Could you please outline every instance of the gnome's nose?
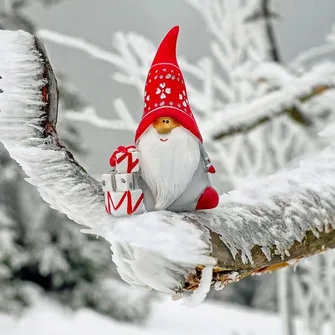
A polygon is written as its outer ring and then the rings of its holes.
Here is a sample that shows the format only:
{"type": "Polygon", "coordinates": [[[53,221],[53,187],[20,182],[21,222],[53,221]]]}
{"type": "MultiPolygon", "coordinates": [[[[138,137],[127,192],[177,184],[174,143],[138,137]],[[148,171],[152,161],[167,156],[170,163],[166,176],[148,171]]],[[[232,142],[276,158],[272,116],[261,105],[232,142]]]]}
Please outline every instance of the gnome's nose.
{"type": "Polygon", "coordinates": [[[154,121],[153,125],[159,134],[167,134],[171,132],[171,130],[179,126],[180,124],[172,118],[168,117],[161,117],[154,121]]]}

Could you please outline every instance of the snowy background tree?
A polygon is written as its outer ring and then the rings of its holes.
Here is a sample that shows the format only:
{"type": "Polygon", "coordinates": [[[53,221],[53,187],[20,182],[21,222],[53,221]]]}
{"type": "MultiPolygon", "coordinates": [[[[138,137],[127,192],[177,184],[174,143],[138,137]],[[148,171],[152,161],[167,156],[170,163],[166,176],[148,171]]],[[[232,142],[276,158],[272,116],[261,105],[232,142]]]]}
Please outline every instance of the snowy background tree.
{"type": "MultiPolygon", "coordinates": [[[[190,83],[190,98],[196,111],[199,122],[206,135],[207,145],[213,159],[219,167],[219,181],[222,190],[226,191],[242,185],[246,182],[267,174],[293,163],[296,157],[319,150],[325,144],[318,140],[317,133],[324,125],[332,120],[334,64],[330,63],[319,64],[320,56],[333,50],[332,35],[328,37],[327,44],[303,54],[287,65],[278,64],[280,57],[279,49],[275,49],[269,33],[269,25],[273,24],[272,19],[278,17],[277,9],[272,6],[278,2],[260,1],[223,1],[203,2],[197,1],[186,1],[203,16],[213,37],[209,54],[195,65],[186,59],[180,63],[190,83]]],[[[45,41],[49,41],[80,50],[117,68],[119,73],[113,75],[118,82],[134,86],[141,100],[143,81],[154,51],[154,45],[146,39],[134,33],[115,35],[115,50],[107,51],[81,39],[45,30],[41,30],[36,33],[45,41]]],[[[275,308],[274,299],[274,279],[269,277],[260,277],[261,282],[253,278],[248,282],[244,280],[225,289],[223,293],[244,304],[275,308]]],[[[114,107],[118,118],[112,120],[99,117],[93,108],[86,108],[82,114],[68,112],[66,118],[72,122],[80,121],[109,129],[123,129],[131,132],[136,126],[137,113],[127,106],[128,100],[115,100],[114,107]]],[[[329,318],[328,313],[318,313],[317,323],[329,318]]],[[[324,300],[324,294],[313,295],[324,300]]],[[[299,301],[303,304],[303,294],[299,301]]],[[[307,310],[306,318],[311,317],[307,310]]]]}
{"type": "MultiPolygon", "coordinates": [[[[81,234],[77,225],[42,201],[36,190],[25,182],[22,170],[9,156],[1,144],[0,151],[0,295],[0,310],[13,313],[21,313],[24,307],[28,306],[35,301],[37,296],[46,294],[74,308],[90,307],[97,311],[120,320],[137,322],[147,318],[151,298],[146,293],[136,292],[122,283],[110,261],[111,253],[107,244],[101,239],[81,234]]],[[[0,4],[0,28],[23,29],[32,33],[36,32],[36,25],[23,13],[29,1],[5,1],[0,4]]],[[[59,75],[61,101],[60,106],[63,116],[67,110],[79,114],[87,108],[87,104],[76,89],[69,84],[65,75],[59,75]]],[[[86,150],[78,129],[73,123],[66,120],[60,114],[60,133],[66,145],[78,155],[84,155],[86,150]]],[[[45,1],[47,5],[54,1],[45,1]]]]}

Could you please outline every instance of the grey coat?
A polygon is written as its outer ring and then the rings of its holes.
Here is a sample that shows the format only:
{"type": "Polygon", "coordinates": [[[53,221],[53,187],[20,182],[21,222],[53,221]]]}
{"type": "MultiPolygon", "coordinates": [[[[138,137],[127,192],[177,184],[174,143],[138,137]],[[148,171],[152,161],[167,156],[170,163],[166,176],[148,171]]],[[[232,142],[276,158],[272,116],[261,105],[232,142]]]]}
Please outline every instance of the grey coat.
{"type": "MultiPolygon", "coordinates": [[[[208,156],[201,145],[201,156],[198,168],[195,173],[191,181],[184,192],[165,210],[174,211],[172,212],[190,211],[195,210],[199,199],[201,195],[208,186],[211,186],[211,183],[208,174],[207,166],[209,161],[208,156]]],[[[147,211],[155,211],[155,202],[152,194],[150,190],[144,180],[140,176],[139,181],[139,187],[143,190],[144,196],[144,204],[147,211]]]]}

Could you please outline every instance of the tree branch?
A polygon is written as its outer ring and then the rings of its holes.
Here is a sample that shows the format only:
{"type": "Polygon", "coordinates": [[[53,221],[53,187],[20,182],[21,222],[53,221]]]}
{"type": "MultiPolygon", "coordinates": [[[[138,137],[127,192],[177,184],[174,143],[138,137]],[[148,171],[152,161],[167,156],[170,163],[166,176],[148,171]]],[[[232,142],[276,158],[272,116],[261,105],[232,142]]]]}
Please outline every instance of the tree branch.
{"type": "Polygon", "coordinates": [[[276,62],[281,62],[281,58],[279,54],[279,50],[275,36],[275,35],[271,19],[272,19],[270,10],[269,9],[270,4],[270,0],[263,0],[262,3],[262,9],[265,20],[266,27],[266,31],[268,38],[269,43],[270,45],[270,49],[271,59],[276,62]]]}
{"type": "Polygon", "coordinates": [[[261,0],[260,10],[252,15],[251,15],[244,20],[247,22],[252,22],[260,20],[265,20],[265,30],[267,37],[269,45],[270,53],[270,59],[275,62],[281,62],[281,58],[279,54],[279,50],[275,36],[274,30],[272,22],[272,19],[280,16],[276,13],[272,12],[270,9],[270,0],[261,0]]]}
{"type": "Polygon", "coordinates": [[[214,114],[211,121],[204,127],[213,139],[222,139],[226,137],[248,132],[257,127],[283,115],[287,115],[300,125],[308,127],[313,125],[313,120],[298,110],[297,104],[303,103],[335,87],[332,79],[335,72],[335,66],[327,63],[315,66],[312,70],[299,78],[293,78],[281,88],[275,91],[270,92],[246,104],[230,104],[225,107],[225,114],[219,111],[214,114]]]}
{"type": "MultiPolygon", "coordinates": [[[[279,110],[275,113],[268,115],[264,115],[254,119],[253,121],[248,124],[238,124],[224,132],[219,133],[213,136],[213,139],[217,140],[221,139],[241,133],[246,133],[262,125],[272,121],[274,118],[279,117],[284,115],[288,115],[293,121],[303,126],[308,127],[313,126],[313,121],[303,114],[298,108],[294,106],[294,101],[290,107],[279,110]]],[[[301,103],[305,102],[316,96],[321,94],[330,89],[335,88],[335,85],[325,85],[321,86],[318,86],[312,89],[312,91],[305,95],[298,97],[297,100],[300,104],[301,103]]]]}
{"type": "MultiPolygon", "coordinates": [[[[284,256],[276,254],[275,248],[270,251],[272,256],[271,260],[268,260],[259,246],[254,246],[251,251],[251,255],[254,262],[253,264],[248,263],[244,263],[239,255],[234,259],[229,250],[221,240],[219,234],[211,233],[211,240],[213,249],[212,254],[218,259],[218,263],[213,272],[213,281],[222,283],[222,285],[226,285],[232,282],[237,281],[251,275],[258,275],[271,272],[293,264],[304,258],[335,248],[335,233],[333,229],[330,229],[326,232],[324,231],[315,236],[312,231],[307,231],[305,237],[301,242],[295,241],[291,247],[287,251],[287,255],[284,256]]],[[[191,290],[198,287],[201,277],[201,271],[202,267],[197,267],[196,275],[190,275],[185,283],[186,289],[191,290]]]]}
{"type": "Polygon", "coordinates": [[[13,158],[21,165],[29,177],[28,181],[37,187],[42,197],[54,208],[64,213],[77,222],[89,228],[86,232],[100,235],[110,242],[114,260],[122,278],[132,285],[171,293],[185,290],[191,290],[198,286],[204,266],[210,269],[215,265],[213,278],[215,285],[235,281],[247,276],[277,269],[299,259],[318,253],[335,246],[335,157],[334,148],[330,148],[290,171],[284,171],[222,196],[219,207],[215,210],[184,213],[154,212],[123,218],[115,218],[105,213],[103,187],[80,166],[62,144],[56,132],[58,92],[56,82],[44,48],[41,43],[30,35],[22,32],[6,32],[0,32],[0,41],[3,47],[0,51],[0,88],[4,91],[0,95],[0,138],[13,158]]]}

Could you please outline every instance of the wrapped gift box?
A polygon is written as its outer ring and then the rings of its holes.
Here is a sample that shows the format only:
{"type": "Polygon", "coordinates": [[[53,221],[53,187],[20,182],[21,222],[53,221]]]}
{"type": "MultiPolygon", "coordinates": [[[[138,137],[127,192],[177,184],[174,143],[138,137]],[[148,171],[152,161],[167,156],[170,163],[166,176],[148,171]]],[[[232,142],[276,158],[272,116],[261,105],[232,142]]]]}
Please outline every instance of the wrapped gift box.
{"type": "Polygon", "coordinates": [[[136,214],[140,214],[145,212],[145,209],[143,200],[144,196],[142,190],[138,189],[137,190],[127,191],[122,192],[110,191],[105,191],[105,205],[107,213],[112,215],[118,217],[126,216],[136,214]]]}
{"type": "Polygon", "coordinates": [[[139,171],[139,165],[138,152],[134,151],[135,152],[121,153],[116,154],[116,171],[119,173],[131,173],[139,171]]]}
{"type": "Polygon", "coordinates": [[[106,174],[102,174],[102,183],[104,191],[124,191],[133,190],[137,188],[138,188],[138,181],[139,175],[138,173],[126,174],[119,174],[114,171],[111,172],[106,174]]]}
{"type": "Polygon", "coordinates": [[[102,175],[102,184],[104,192],[116,190],[115,175],[115,171],[111,171],[113,172],[107,173],[102,175]]]}
{"type": "Polygon", "coordinates": [[[119,217],[135,214],[140,214],[145,212],[145,209],[143,201],[144,196],[142,190],[138,188],[139,166],[138,152],[134,146],[122,147],[120,146],[113,154],[110,159],[110,165],[114,168],[111,172],[102,175],[102,182],[105,195],[105,207],[107,212],[112,215],[119,217]]]}
{"type": "Polygon", "coordinates": [[[132,190],[136,189],[137,185],[136,181],[136,177],[134,173],[118,173],[114,175],[115,181],[115,191],[125,191],[132,190]]]}
{"type": "Polygon", "coordinates": [[[126,147],[120,147],[115,151],[111,157],[110,162],[111,165],[115,168],[117,173],[131,173],[138,172],[139,170],[139,165],[138,152],[137,152],[135,147],[133,146],[130,146],[126,147]]]}

